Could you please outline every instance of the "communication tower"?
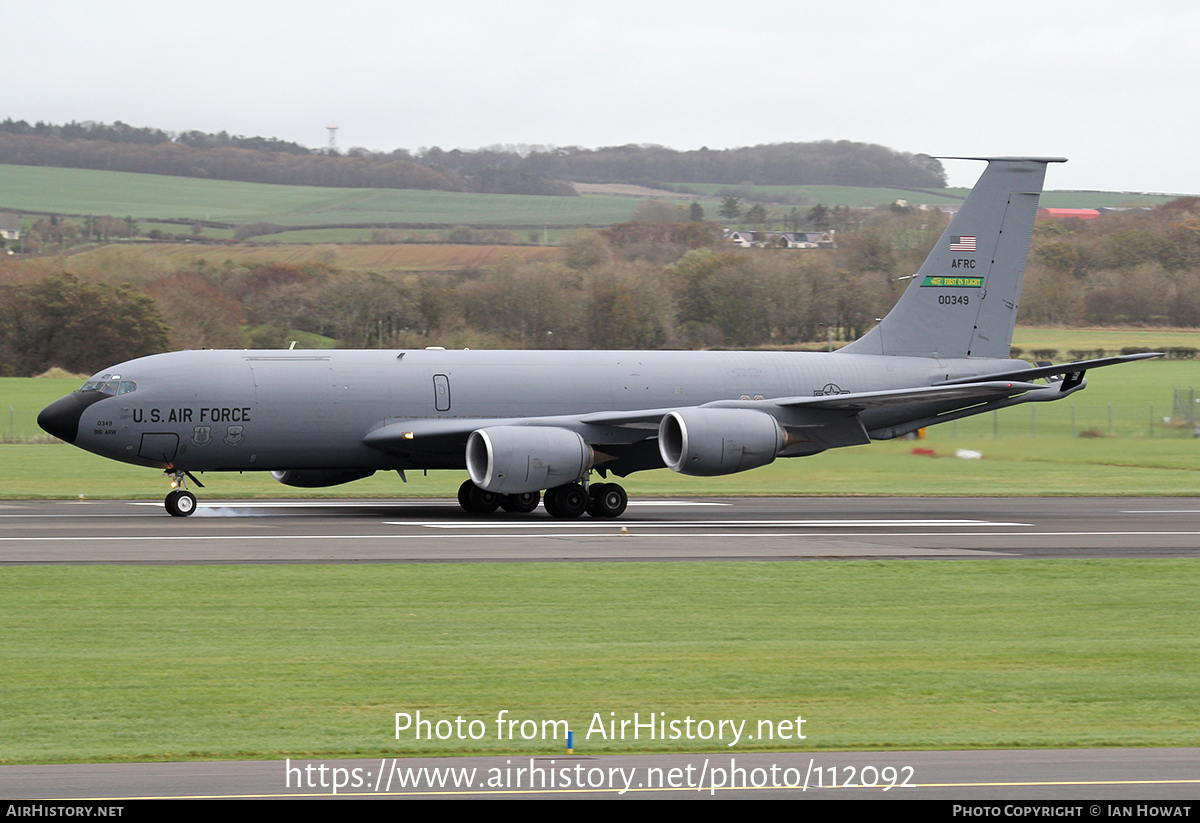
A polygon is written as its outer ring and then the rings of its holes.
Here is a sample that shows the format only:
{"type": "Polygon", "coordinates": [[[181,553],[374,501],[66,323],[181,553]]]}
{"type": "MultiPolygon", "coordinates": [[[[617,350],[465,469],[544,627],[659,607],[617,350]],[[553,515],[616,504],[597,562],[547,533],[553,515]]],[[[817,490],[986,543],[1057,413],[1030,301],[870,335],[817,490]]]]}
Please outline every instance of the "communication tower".
{"type": "Polygon", "coordinates": [[[327,128],[329,134],[328,149],[332,152],[336,151],[336,132],[338,129],[338,125],[329,125],[327,128]]]}

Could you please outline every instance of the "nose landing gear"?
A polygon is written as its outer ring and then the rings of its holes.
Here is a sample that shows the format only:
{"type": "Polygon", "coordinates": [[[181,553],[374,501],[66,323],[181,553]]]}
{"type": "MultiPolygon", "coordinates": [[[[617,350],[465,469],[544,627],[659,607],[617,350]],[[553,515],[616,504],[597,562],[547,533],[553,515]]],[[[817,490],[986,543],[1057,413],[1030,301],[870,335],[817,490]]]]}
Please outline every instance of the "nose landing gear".
{"type": "Polygon", "coordinates": [[[171,478],[173,490],[166,497],[164,503],[167,513],[174,517],[186,517],[192,515],[197,507],[197,497],[186,489],[188,477],[203,489],[203,485],[186,471],[168,470],[163,473],[171,478]]]}

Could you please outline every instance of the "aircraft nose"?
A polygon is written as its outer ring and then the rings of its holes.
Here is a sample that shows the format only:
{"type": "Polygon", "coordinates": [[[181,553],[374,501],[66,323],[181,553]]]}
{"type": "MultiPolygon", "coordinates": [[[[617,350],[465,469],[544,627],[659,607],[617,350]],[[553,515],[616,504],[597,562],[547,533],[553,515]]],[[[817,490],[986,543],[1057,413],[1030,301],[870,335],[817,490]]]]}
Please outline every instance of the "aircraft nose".
{"type": "Polygon", "coordinates": [[[59,399],[38,413],[37,424],[48,433],[69,443],[73,443],[77,437],[80,419],[84,410],[97,401],[104,399],[106,395],[100,392],[76,392],[59,399]]]}

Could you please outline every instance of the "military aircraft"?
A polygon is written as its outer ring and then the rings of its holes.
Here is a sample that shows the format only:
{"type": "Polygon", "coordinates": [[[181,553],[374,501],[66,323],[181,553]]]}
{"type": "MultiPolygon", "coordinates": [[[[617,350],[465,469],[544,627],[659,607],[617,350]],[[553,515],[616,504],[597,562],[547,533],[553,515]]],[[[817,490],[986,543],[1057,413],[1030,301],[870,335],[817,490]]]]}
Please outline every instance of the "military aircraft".
{"type": "Polygon", "coordinates": [[[1046,167],[1062,158],[992,157],[977,183],[891,312],[862,338],[833,353],[680,351],[210,350],[164,353],[121,363],[90,378],[82,388],[43,409],[37,421],[46,432],[91,452],[123,462],[163,469],[173,483],[164,505],[172,516],[188,516],[198,505],[186,481],[202,486],[193,473],[266,470],[282,483],[299,487],[328,487],[388,470],[467,469],[458,498],[468,513],[532,512],[541,501],[553,517],[619,517],[627,507],[627,493],[616,483],[591,481],[665,466],[684,475],[714,476],[749,470],[775,461],[903,435],[923,427],[1025,403],[1060,400],[1084,388],[1088,369],[1159,355],[1145,354],[1036,366],[1009,357],[1019,297],[1046,167]]]}

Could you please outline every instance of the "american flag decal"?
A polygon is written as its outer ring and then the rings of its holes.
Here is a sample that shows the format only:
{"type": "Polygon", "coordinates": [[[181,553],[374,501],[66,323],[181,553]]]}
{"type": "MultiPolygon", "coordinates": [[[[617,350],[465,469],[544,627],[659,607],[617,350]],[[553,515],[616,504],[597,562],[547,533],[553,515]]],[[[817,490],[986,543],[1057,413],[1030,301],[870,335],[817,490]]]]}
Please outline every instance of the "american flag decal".
{"type": "Polygon", "coordinates": [[[977,252],[976,246],[977,236],[951,236],[950,250],[958,252],[977,252]]]}

